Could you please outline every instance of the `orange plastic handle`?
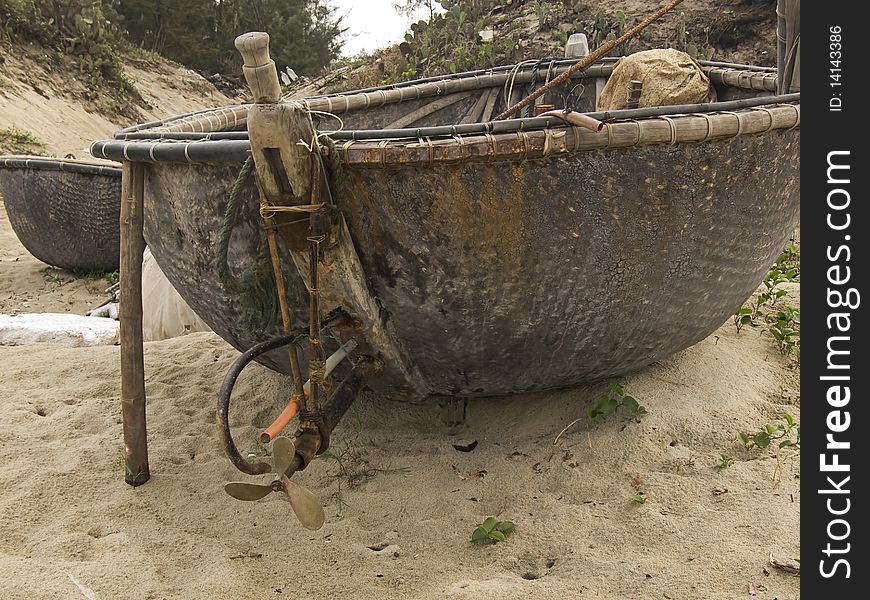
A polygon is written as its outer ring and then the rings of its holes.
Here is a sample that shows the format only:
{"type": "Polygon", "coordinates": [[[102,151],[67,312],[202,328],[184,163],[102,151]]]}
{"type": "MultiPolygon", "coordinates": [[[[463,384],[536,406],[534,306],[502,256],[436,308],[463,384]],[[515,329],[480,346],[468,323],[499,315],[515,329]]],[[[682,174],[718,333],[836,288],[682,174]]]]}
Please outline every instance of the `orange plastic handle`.
{"type": "Polygon", "coordinates": [[[294,394],[283,411],[269,427],[259,434],[258,438],[261,443],[267,444],[293,420],[299,411],[300,401],[299,394],[294,394]]]}

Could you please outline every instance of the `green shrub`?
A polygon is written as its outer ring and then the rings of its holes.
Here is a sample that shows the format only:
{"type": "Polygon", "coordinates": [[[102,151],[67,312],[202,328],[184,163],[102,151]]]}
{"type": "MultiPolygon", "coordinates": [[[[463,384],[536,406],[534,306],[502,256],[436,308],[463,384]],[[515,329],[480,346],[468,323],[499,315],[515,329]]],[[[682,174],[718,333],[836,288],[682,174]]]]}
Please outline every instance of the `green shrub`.
{"type": "Polygon", "coordinates": [[[3,23],[2,33],[4,37],[35,42],[55,51],[72,57],[81,73],[90,77],[97,86],[108,80],[119,85],[122,92],[134,92],[133,86],[124,75],[123,65],[117,50],[124,42],[123,37],[111,17],[116,18],[111,0],[0,0],[0,19],[3,23]]]}

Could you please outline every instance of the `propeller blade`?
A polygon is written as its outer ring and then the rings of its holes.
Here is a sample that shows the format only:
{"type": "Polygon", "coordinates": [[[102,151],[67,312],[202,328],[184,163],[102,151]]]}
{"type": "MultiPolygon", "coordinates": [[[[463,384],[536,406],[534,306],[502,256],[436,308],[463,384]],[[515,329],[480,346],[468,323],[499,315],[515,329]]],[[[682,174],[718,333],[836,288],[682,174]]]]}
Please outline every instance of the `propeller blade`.
{"type": "Polygon", "coordinates": [[[317,498],[312,492],[301,486],[293,482],[287,477],[282,475],[281,480],[284,485],[284,490],[293,510],[302,526],[307,529],[312,530],[317,530],[321,528],[325,521],[325,516],[324,511],[317,498]]]}
{"type": "Polygon", "coordinates": [[[295,443],[289,438],[284,436],[280,436],[275,438],[272,445],[273,463],[273,471],[276,477],[282,476],[291,465],[295,457],[295,443]]]}
{"type": "Polygon", "coordinates": [[[262,498],[269,494],[272,490],[271,485],[254,484],[245,482],[230,482],[225,484],[224,489],[229,495],[237,499],[247,501],[254,501],[262,498]]]}

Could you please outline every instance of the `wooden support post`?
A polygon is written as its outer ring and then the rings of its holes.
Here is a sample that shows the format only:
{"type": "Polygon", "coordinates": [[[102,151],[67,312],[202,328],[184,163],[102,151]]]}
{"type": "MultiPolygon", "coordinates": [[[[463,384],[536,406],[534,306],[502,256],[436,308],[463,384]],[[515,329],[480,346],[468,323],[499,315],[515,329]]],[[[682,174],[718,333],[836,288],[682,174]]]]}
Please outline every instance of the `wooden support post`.
{"type": "MultiPolygon", "coordinates": [[[[306,169],[312,166],[310,149],[301,145],[315,143],[315,134],[308,116],[296,103],[281,103],[281,92],[276,67],[269,53],[269,35],[264,32],[250,32],[236,37],[235,44],[243,59],[243,72],[256,103],[249,111],[247,124],[258,190],[260,195],[261,213],[268,228],[267,236],[285,332],[293,329],[292,316],[287,302],[275,233],[277,226],[284,226],[279,232],[288,249],[300,252],[308,249],[306,220],[298,218],[298,214],[282,213],[273,214],[267,211],[269,206],[283,206],[300,203],[301,195],[311,186],[306,169]],[[294,226],[292,220],[298,221],[294,226]]],[[[305,408],[306,397],[303,391],[303,382],[297,344],[288,344],[288,351],[295,393],[305,408]]]]}
{"type": "MultiPolygon", "coordinates": [[[[258,184],[269,203],[278,206],[308,203],[312,184],[310,170],[315,133],[309,116],[302,106],[295,102],[281,103],[280,86],[274,62],[269,56],[269,35],[263,32],[251,32],[236,37],[235,44],[244,60],[243,71],[256,102],[249,110],[247,124],[258,184]]],[[[298,215],[278,212],[273,218],[280,227],[279,232],[288,249],[308,254],[307,225],[299,220],[298,215]]]]}
{"type": "Polygon", "coordinates": [[[144,360],[142,318],[142,263],[145,244],[143,234],[144,214],[144,164],[125,161],[123,165],[121,210],[120,215],[120,334],[121,368],[121,398],[124,447],[125,481],[134,487],[147,482],[150,477],[148,461],[146,423],[146,401],[144,375],[144,360]]]}

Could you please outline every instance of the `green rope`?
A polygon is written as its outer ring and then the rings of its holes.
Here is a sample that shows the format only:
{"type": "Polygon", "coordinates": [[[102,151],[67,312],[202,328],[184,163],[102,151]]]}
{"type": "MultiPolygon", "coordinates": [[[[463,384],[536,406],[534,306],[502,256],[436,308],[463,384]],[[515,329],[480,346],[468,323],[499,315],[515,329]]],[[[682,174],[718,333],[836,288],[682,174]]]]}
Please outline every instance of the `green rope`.
{"type": "Polygon", "coordinates": [[[244,269],[240,277],[236,277],[231,273],[228,262],[228,255],[231,236],[237,222],[240,209],[242,193],[251,176],[254,166],[253,157],[248,157],[231,189],[229,199],[220,230],[217,251],[214,265],[219,278],[226,290],[239,298],[239,308],[242,324],[255,333],[265,333],[275,328],[280,320],[279,302],[267,244],[261,239],[260,247],[255,261],[244,269]]]}
{"type": "Polygon", "coordinates": [[[334,140],[325,134],[320,134],[317,139],[328,151],[326,156],[321,155],[320,162],[327,181],[326,187],[330,202],[333,206],[339,207],[335,191],[344,188],[345,182],[345,174],[341,162],[340,155],[336,147],[334,140]]]}
{"type": "Polygon", "coordinates": [[[220,230],[217,254],[215,261],[215,267],[221,281],[229,291],[240,291],[240,284],[230,271],[228,263],[228,255],[230,239],[238,217],[241,195],[245,185],[253,172],[254,164],[253,158],[249,156],[244,163],[242,168],[231,189],[229,199],[220,230]]]}
{"type": "MultiPolygon", "coordinates": [[[[243,325],[256,333],[266,333],[280,324],[280,308],[273,271],[267,245],[263,239],[255,262],[247,266],[239,277],[234,276],[229,267],[228,256],[232,232],[237,224],[243,193],[254,171],[254,160],[249,155],[231,188],[228,202],[221,225],[214,265],[220,281],[227,291],[239,298],[240,314],[243,325]]],[[[325,175],[330,204],[336,205],[335,190],[342,187],[343,177],[340,156],[333,139],[322,133],[317,139],[329,150],[325,157],[321,156],[321,165],[325,175]]]]}

